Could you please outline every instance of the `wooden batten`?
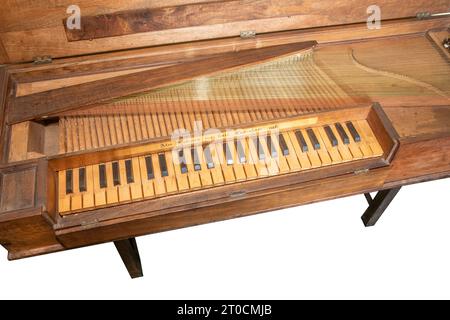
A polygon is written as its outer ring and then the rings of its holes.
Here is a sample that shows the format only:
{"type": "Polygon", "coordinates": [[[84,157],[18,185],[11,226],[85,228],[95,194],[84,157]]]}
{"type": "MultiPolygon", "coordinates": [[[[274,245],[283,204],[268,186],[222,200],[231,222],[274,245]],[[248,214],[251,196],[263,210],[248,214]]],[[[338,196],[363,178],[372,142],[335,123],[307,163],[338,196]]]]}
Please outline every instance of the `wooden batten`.
{"type": "MultiPolygon", "coordinates": [[[[81,0],[77,2],[81,13],[81,31],[69,30],[63,21],[71,16],[70,2],[59,3],[49,3],[45,0],[32,1],[23,6],[22,1],[15,0],[4,3],[0,15],[0,63],[14,63],[32,61],[38,57],[49,56],[57,58],[76,56],[127,49],[239,36],[242,31],[254,31],[258,34],[288,30],[335,26],[365,22],[368,18],[368,7],[373,5],[373,1],[367,0],[340,1],[330,0],[318,1],[312,0],[300,1],[292,0],[280,2],[269,0],[235,0],[231,1],[189,0],[180,0],[144,2],[140,1],[81,0]]],[[[380,7],[382,20],[387,20],[414,17],[419,13],[439,13],[448,11],[448,0],[408,0],[400,1],[381,0],[376,3],[380,7]]]]}

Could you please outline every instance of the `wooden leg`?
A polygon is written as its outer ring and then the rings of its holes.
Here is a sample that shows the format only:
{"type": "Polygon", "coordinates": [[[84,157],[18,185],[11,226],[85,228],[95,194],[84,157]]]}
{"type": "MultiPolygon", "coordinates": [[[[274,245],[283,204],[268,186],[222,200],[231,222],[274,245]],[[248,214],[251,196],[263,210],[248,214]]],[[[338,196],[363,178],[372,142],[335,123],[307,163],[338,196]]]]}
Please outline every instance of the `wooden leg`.
{"type": "Polygon", "coordinates": [[[135,237],[125,240],[115,241],[114,243],[131,277],[131,278],[135,278],[142,277],[143,275],[140,257],[135,237]]]}
{"type": "Polygon", "coordinates": [[[395,197],[401,188],[401,187],[391,189],[379,191],[373,200],[369,194],[364,194],[369,204],[368,208],[365,212],[362,217],[363,222],[366,227],[374,226],[387,208],[395,197]]]}

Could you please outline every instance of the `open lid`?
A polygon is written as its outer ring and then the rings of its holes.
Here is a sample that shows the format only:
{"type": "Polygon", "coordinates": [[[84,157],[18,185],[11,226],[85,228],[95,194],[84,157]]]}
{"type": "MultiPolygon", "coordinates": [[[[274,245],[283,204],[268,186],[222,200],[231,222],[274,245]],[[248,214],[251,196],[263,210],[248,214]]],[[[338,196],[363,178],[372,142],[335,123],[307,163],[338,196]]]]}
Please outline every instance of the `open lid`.
{"type": "Polygon", "coordinates": [[[427,15],[448,11],[448,0],[378,0],[375,8],[373,0],[347,0],[343,1],[329,0],[287,0],[283,1],[267,0],[236,0],[228,1],[206,0],[157,0],[153,1],[131,0],[124,1],[96,0],[78,0],[75,7],[73,1],[69,0],[54,1],[40,0],[24,2],[20,0],[3,1],[0,13],[0,64],[16,63],[32,61],[39,57],[57,58],[82,55],[167,44],[262,33],[365,22],[374,18],[379,13],[384,20],[414,17],[418,14],[427,15]]]}

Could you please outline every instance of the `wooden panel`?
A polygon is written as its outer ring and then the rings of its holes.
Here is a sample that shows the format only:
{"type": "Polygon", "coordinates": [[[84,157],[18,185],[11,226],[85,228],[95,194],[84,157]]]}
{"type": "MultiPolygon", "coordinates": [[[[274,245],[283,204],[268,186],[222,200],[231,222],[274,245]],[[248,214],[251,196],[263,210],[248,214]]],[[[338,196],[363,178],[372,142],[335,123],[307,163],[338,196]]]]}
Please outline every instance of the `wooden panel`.
{"type": "MultiPolygon", "coordinates": [[[[300,14],[260,20],[248,20],[222,24],[200,26],[134,34],[115,38],[106,38],[89,41],[68,42],[62,20],[68,17],[66,10],[69,5],[74,4],[67,0],[52,3],[42,0],[29,2],[25,5],[18,0],[9,0],[3,6],[0,18],[0,36],[11,62],[31,61],[36,56],[49,55],[56,57],[63,57],[141,47],[151,45],[186,42],[235,36],[244,30],[255,30],[260,33],[307,28],[323,25],[332,25],[365,21],[367,17],[366,8],[374,2],[367,0],[339,1],[328,0],[319,2],[312,0],[298,2],[288,7],[289,11],[294,10],[300,14]]],[[[76,2],[80,7],[83,16],[113,13],[122,10],[130,10],[146,8],[157,8],[174,6],[204,1],[154,1],[150,2],[137,0],[132,1],[80,0],[76,2]]],[[[448,4],[446,0],[439,0],[431,2],[426,0],[412,1],[397,1],[383,0],[377,2],[381,9],[383,19],[415,16],[417,12],[443,12],[448,11],[448,4]]],[[[267,8],[279,6],[276,1],[271,0],[261,1],[252,2],[267,4],[267,8]]],[[[237,15],[243,8],[232,13],[237,15]]],[[[224,4],[236,1],[223,1],[224,4]]],[[[272,15],[277,15],[274,9],[272,15]]],[[[259,12],[258,8],[252,12],[259,12]]]]}
{"type": "MultiPolygon", "coordinates": [[[[224,39],[203,41],[165,46],[161,46],[117,52],[97,54],[95,59],[91,56],[69,58],[53,60],[52,64],[37,65],[31,64],[9,66],[9,70],[14,74],[14,78],[20,83],[28,83],[45,80],[94,74],[98,73],[113,72],[130,68],[137,68],[145,66],[159,66],[197,59],[210,55],[233,51],[237,51],[298,42],[313,41],[324,43],[362,39],[369,39],[422,32],[432,29],[449,27],[449,18],[437,18],[421,20],[412,19],[385,21],[381,29],[369,30],[366,23],[335,27],[326,27],[313,29],[262,34],[252,39],[242,39],[238,37],[224,39]]],[[[19,53],[26,55],[28,51],[24,50],[19,53]]],[[[133,48],[133,43],[128,43],[129,48],[133,48]]],[[[119,42],[118,38],[113,44],[119,42]]],[[[154,40],[148,40],[152,44],[154,40]]]]}
{"type": "Polygon", "coordinates": [[[0,194],[0,212],[5,212],[23,209],[30,208],[34,205],[35,196],[36,174],[36,168],[29,168],[22,170],[18,170],[1,174],[2,176],[2,190],[0,194]]]}
{"type": "MultiPolygon", "coordinates": [[[[168,6],[163,8],[132,10],[94,16],[83,16],[81,23],[81,29],[66,29],[66,34],[69,41],[89,40],[107,37],[121,36],[130,34],[207,25],[225,24],[231,22],[296,16],[301,15],[304,23],[298,28],[309,28],[330,25],[337,25],[361,22],[367,20],[367,8],[372,5],[372,1],[337,1],[323,0],[319,2],[312,0],[303,1],[291,0],[286,0],[282,2],[269,0],[241,0],[239,1],[225,1],[208,3],[190,4],[173,7],[168,6]]],[[[430,5],[422,1],[403,1],[402,7],[391,1],[378,1],[377,5],[381,7],[383,19],[391,19],[414,16],[422,9],[429,9],[430,5]]]]}
{"type": "Polygon", "coordinates": [[[66,88],[16,98],[12,104],[8,118],[10,123],[15,123],[68,110],[72,108],[79,107],[149,90],[177,83],[197,77],[211,75],[215,73],[244,67],[281,57],[308,49],[314,46],[316,42],[303,43],[230,53],[196,62],[140,72],[134,74],[121,76],[66,88]],[[73,99],[74,95],[78,99],[73,99]]]}

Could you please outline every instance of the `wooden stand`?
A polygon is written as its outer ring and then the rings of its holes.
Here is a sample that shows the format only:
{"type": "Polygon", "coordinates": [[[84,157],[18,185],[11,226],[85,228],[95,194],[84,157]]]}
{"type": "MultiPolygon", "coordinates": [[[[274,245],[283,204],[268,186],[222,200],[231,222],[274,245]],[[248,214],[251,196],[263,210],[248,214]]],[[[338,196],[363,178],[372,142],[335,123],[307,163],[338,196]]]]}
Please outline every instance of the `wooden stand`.
{"type": "Polygon", "coordinates": [[[125,240],[115,241],[114,243],[129,273],[131,278],[143,277],[143,273],[141,264],[140,257],[135,237],[125,240]]]}
{"type": "Polygon", "coordinates": [[[395,197],[401,188],[401,187],[379,191],[373,200],[371,196],[368,192],[365,196],[369,204],[369,206],[365,212],[362,217],[363,222],[366,227],[374,226],[387,208],[395,197]]]}

